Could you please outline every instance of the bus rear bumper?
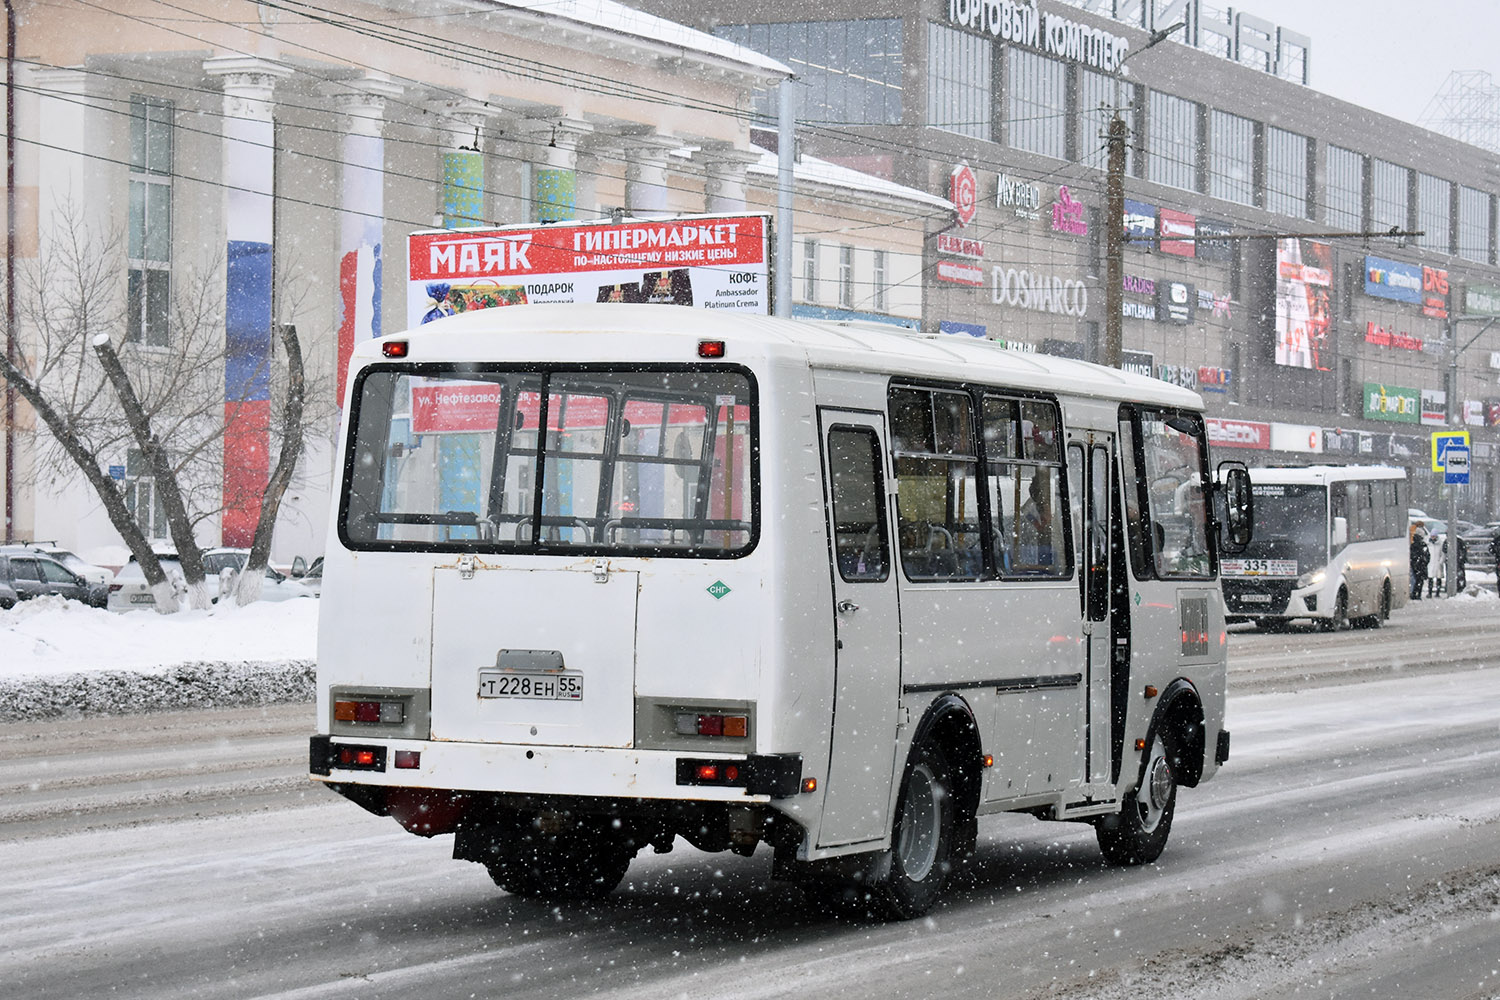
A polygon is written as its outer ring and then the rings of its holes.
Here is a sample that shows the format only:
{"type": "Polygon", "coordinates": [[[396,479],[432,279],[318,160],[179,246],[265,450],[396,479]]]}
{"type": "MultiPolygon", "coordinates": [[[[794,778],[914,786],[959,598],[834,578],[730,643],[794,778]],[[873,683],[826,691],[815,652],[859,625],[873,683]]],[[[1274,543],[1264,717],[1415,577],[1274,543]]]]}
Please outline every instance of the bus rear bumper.
{"type": "Polygon", "coordinates": [[[328,783],[504,794],[709,801],[745,804],[795,796],[803,790],[801,754],[724,754],[669,751],[404,740],[377,740],[315,735],[310,739],[309,770],[312,779],[328,783]]]}

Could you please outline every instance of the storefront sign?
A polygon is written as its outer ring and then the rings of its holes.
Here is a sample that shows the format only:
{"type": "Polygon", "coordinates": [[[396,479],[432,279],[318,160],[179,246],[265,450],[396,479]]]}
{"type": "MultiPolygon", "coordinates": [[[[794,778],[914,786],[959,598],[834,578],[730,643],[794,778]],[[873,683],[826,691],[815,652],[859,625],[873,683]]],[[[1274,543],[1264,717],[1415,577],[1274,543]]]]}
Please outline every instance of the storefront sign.
{"type": "Polygon", "coordinates": [[[1370,455],[1375,451],[1374,436],[1366,432],[1338,429],[1325,429],[1323,435],[1323,453],[1355,455],[1370,455]]]}
{"type": "Polygon", "coordinates": [[[583,223],[416,232],[408,238],[408,326],[412,328],[457,312],[541,302],[655,302],[765,314],[769,313],[768,216],[706,216],[606,225],[583,223]]]}
{"type": "Polygon", "coordinates": [[[1121,354],[1121,370],[1149,377],[1154,377],[1154,357],[1153,353],[1128,350],[1123,350],[1121,354]]]}
{"type": "Polygon", "coordinates": [[[1016,217],[1025,219],[1034,220],[1039,218],[1042,204],[1042,192],[1040,186],[1023,179],[1013,178],[1005,174],[999,174],[996,201],[997,208],[1011,209],[1016,217]]]}
{"type": "Polygon", "coordinates": [[[1205,312],[1210,312],[1213,318],[1219,318],[1232,319],[1232,300],[1229,294],[1219,294],[1200,287],[1197,291],[1198,301],[1198,310],[1205,312]]]}
{"type": "Polygon", "coordinates": [[[1158,296],[1158,315],[1180,325],[1185,325],[1193,320],[1197,303],[1196,291],[1192,285],[1184,282],[1159,280],[1157,284],[1158,296]]]}
{"type": "Polygon", "coordinates": [[[1366,382],[1363,395],[1363,415],[1366,419],[1410,423],[1420,422],[1420,394],[1417,389],[1366,382]]]}
{"type": "Polygon", "coordinates": [[[1053,203],[1051,228],[1055,231],[1072,235],[1087,236],[1088,230],[1084,204],[1072,197],[1069,188],[1065,185],[1059,187],[1057,200],[1053,203]]]}
{"type": "Polygon", "coordinates": [[[984,339],[988,333],[985,325],[945,320],[939,320],[939,333],[943,334],[969,336],[980,339],[984,339]]]}
{"type": "Polygon", "coordinates": [[[972,170],[965,164],[960,164],[954,168],[950,176],[950,187],[949,200],[954,205],[957,222],[961,227],[966,226],[971,222],[977,212],[977,182],[972,170]]]}
{"type": "Polygon", "coordinates": [[[1422,293],[1423,315],[1436,318],[1448,318],[1448,308],[1449,282],[1447,270],[1423,266],[1422,271],[1422,293]]]}
{"type": "Polygon", "coordinates": [[[1148,204],[1126,199],[1124,203],[1124,225],[1127,243],[1132,244],[1139,248],[1147,248],[1149,243],[1154,242],[1157,236],[1156,219],[1156,207],[1148,204]]]}
{"type": "Polygon", "coordinates": [[[1267,423],[1216,418],[1205,418],[1205,424],[1210,444],[1218,447],[1269,450],[1271,446],[1271,425],[1267,423]]]}
{"type": "Polygon", "coordinates": [[[1331,357],[1325,346],[1331,321],[1332,251],[1330,244],[1299,238],[1277,239],[1277,259],[1275,310],[1275,363],[1279,365],[1326,371],[1331,369],[1331,357]]]}
{"type": "Polygon", "coordinates": [[[1188,389],[1197,391],[1197,369],[1186,366],[1170,365],[1157,365],[1157,378],[1162,381],[1188,389]]]}
{"type": "Polygon", "coordinates": [[[1323,452],[1323,433],[1320,427],[1275,423],[1271,424],[1271,450],[1298,453],[1306,453],[1319,454],[1323,452]]]}
{"type": "Polygon", "coordinates": [[[1419,351],[1423,350],[1423,340],[1403,332],[1394,332],[1370,320],[1367,324],[1366,342],[1380,346],[1404,350],[1419,351]]]}
{"type": "Polygon", "coordinates": [[[1122,306],[1122,317],[1155,321],[1158,316],[1156,302],[1123,301],[1122,306]]]}
{"type": "Polygon", "coordinates": [[[1155,298],[1156,294],[1156,283],[1154,279],[1135,275],[1124,275],[1122,282],[1123,289],[1126,293],[1140,295],[1155,298]]]}
{"type": "Polygon", "coordinates": [[[1127,39],[1072,20],[1056,13],[1041,12],[1035,4],[1004,0],[948,0],[948,22],[953,25],[988,34],[997,39],[1045,52],[1050,55],[1084,64],[1104,73],[1114,73],[1124,60],[1129,46],[1127,39]]]}
{"type": "Polygon", "coordinates": [[[1465,400],[1462,405],[1462,420],[1465,425],[1480,426],[1485,426],[1485,412],[1482,402],[1471,400],[1465,400]]]}
{"type": "Polygon", "coordinates": [[[1233,375],[1231,370],[1219,367],[1205,366],[1199,366],[1197,375],[1199,391],[1208,393],[1227,394],[1232,383],[1233,375]]]}
{"type": "Polygon", "coordinates": [[[951,233],[938,233],[936,239],[936,248],[938,252],[978,260],[983,258],[985,250],[985,243],[980,240],[956,236],[951,233]]]}
{"type": "Polygon", "coordinates": [[[1160,252],[1193,259],[1196,254],[1196,243],[1191,241],[1196,237],[1196,217],[1190,214],[1180,212],[1162,207],[1159,211],[1160,252]],[[1174,240],[1168,238],[1173,236],[1187,238],[1174,240]]]}
{"type": "Polygon", "coordinates": [[[1500,370],[1500,352],[1491,352],[1489,360],[1489,366],[1491,370],[1500,370]]]}
{"type": "Polygon", "coordinates": [[[1083,282],[1028,270],[995,266],[992,270],[993,287],[992,299],[995,304],[1008,305],[1031,310],[1081,317],[1086,313],[1088,300],[1087,287],[1083,282]]]}
{"type": "Polygon", "coordinates": [[[957,261],[941,260],[936,264],[935,275],[939,281],[975,287],[982,287],[984,283],[984,272],[982,267],[957,261]]]}
{"type": "Polygon", "coordinates": [[[1365,271],[1364,292],[1370,296],[1414,304],[1422,302],[1422,271],[1420,267],[1373,256],[1366,256],[1364,265],[1365,271]]]}
{"type": "Polygon", "coordinates": [[[1446,391],[1435,389],[1422,389],[1420,394],[1421,400],[1420,404],[1421,410],[1420,422],[1425,425],[1438,426],[1444,425],[1447,421],[1446,402],[1446,391]]]}
{"type": "Polygon", "coordinates": [[[1486,426],[1493,427],[1500,426],[1500,399],[1490,399],[1485,401],[1487,423],[1486,426]]]}
{"type": "Polygon", "coordinates": [[[1478,285],[1468,285],[1465,289],[1463,312],[1467,314],[1480,315],[1500,315],[1500,288],[1478,285]]]}
{"type": "Polygon", "coordinates": [[[1199,260],[1218,263],[1229,263],[1234,259],[1235,253],[1233,241],[1212,239],[1208,237],[1231,235],[1234,228],[1227,222],[1205,218],[1198,218],[1196,227],[1197,231],[1196,254],[1199,260]]]}

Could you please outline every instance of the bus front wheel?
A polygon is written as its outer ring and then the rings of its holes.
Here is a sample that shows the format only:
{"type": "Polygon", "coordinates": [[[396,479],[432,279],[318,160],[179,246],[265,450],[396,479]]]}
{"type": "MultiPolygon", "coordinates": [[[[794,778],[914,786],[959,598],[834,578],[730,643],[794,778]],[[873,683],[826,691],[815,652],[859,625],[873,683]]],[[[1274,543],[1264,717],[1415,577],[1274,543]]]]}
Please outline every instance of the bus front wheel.
{"type": "Polygon", "coordinates": [[[1118,865],[1139,865],[1151,863],[1160,856],[1167,842],[1175,809],[1177,785],[1162,737],[1154,736],[1141,783],[1127,795],[1121,813],[1105,818],[1096,825],[1096,835],[1101,851],[1109,862],[1118,865]]]}
{"type": "Polygon", "coordinates": [[[941,747],[924,742],[914,749],[905,771],[894,823],[889,871],[880,888],[887,911],[898,919],[911,919],[925,914],[938,900],[951,869],[956,822],[956,803],[950,765],[941,747]]]}
{"type": "Polygon", "coordinates": [[[1321,621],[1322,628],[1326,631],[1337,632],[1349,628],[1350,622],[1348,611],[1349,607],[1349,599],[1348,592],[1341,587],[1337,594],[1334,606],[1330,617],[1321,621]]]}

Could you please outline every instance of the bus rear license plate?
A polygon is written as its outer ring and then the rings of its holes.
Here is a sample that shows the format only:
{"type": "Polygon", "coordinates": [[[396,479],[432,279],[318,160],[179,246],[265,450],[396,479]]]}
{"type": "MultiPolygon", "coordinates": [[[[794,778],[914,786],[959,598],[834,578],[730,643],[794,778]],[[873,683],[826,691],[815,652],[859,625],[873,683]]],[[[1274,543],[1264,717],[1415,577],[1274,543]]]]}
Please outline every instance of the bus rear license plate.
{"type": "Polygon", "coordinates": [[[574,671],[541,673],[483,670],[479,674],[479,698],[512,698],[546,700],[564,700],[581,701],[583,697],[583,677],[581,672],[574,671]]]}
{"type": "Polygon", "coordinates": [[[1241,600],[1246,603],[1269,603],[1271,599],[1270,595],[1262,594],[1246,594],[1241,596],[1241,600]]]}

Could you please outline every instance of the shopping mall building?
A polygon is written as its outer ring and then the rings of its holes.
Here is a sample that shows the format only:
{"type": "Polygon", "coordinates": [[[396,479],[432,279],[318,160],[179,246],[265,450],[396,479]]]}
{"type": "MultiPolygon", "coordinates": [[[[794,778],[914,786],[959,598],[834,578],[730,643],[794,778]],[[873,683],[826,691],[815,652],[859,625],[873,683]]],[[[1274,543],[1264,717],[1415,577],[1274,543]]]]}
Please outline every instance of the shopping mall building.
{"type": "Polygon", "coordinates": [[[1127,156],[1123,308],[1124,364],[1200,391],[1207,401],[1219,456],[1250,463],[1391,462],[1410,469],[1415,503],[1438,507],[1442,478],[1430,465],[1430,439],[1452,411],[1473,439],[1473,484],[1459,493],[1462,513],[1481,520],[1497,516],[1500,451],[1500,329],[1474,317],[1500,312],[1496,211],[1500,162],[1494,154],[1317,92],[1306,85],[1313,39],[1253,16],[1253,0],[1231,19],[1196,0],[857,0],[828,0],[811,8],[769,0],[633,0],[637,5],[775,57],[800,75],[801,149],[950,199],[973,175],[975,211],[929,227],[924,244],[923,324],[930,330],[1003,340],[1019,349],[1097,359],[1105,326],[1104,249],[1105,131],[1111,108],[1121,105],[1132,133],[1127,156]],[[1150,31],[1182,21],[1169,39],[1145,51],[1150,31]],[[1321,234],[1419,232],[1403,239],[1321,234]],[[1456,389],[1447,372],[1457,349],[1456,389]]]}

